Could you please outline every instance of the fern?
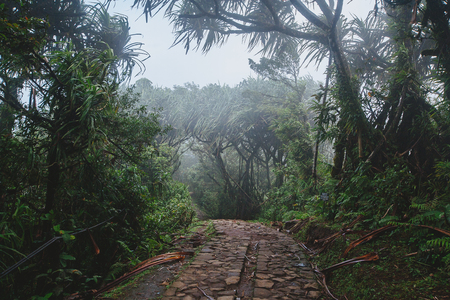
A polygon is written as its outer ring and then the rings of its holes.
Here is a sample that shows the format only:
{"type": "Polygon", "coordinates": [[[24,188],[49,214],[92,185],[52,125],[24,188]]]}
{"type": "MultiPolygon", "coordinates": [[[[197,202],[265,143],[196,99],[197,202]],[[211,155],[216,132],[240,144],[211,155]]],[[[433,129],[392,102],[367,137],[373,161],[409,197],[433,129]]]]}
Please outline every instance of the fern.
{"type": "Polygon", "coordinates": [[[446,271],[450,271],[450,254],[446,254],[448,255],[444,256],[442,260],[445,266],[444,268],[446,271]]]}
{"type": "Polygon", "coordinates": [[[427,241],[427,244],[432,247],[440,247],[444,248],[441,250],[445,251],[449,251],[450,253],[450,237],[441,237],[443,238],[438,238],[427,241]]]}
{"type": "Polygon", "coordinates": [[[440,238],[437,238],[427,241],[427,245],[428,245],[435,248],[439,248],[439,252],[442,252],[447,254],[442,258],[442,261],[444,265],[444,269],[448,271],[450,271],[450,237],[444,237],[440,238]]]}
{"type": "Polygon", "coordinates": [[[419,210],[419,213],[411,219],[411,224],[431,224],[440,227],[443,225],[443,221],[445,221],[447,207],[442,207],[442,200],[435,198],[425,203],[417,203],[417,198],[415,198],[410,206],[410,208],[419,210]]]}

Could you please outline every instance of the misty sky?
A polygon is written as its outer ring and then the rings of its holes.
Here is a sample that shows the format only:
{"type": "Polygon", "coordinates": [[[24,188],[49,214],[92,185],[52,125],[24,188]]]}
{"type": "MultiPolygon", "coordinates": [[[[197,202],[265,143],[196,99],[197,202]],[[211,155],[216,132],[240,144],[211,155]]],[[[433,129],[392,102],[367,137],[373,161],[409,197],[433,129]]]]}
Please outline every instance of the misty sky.
{"type": "MultiPolygon", "coordinates": [[[[215,46],[206,55],[198,51],[190,51],[186,54],[182,44],[170,48],[174,39],[171,26],[168,20],[163,18],[161,13],[147,22],[142,14],[143,9],[130,8],[134,0],[117,0],[111,4],[110,13],[120,13],[128,16],[132,33],[139,33],[143,35],[134,37],[133,41],[141,42],[145,44],[143,48],[150,53],[151,57],[145,61],[146,72],[136,77],[133,75],[132,83],[140,78],[145,77],[152,81],[156,86],[171,87],[175,85],[182,85],[187,82],[193,82],[201,86],[211,83],[227,84],[232,86],[237,84],[247,77],[255,75],[248,66],[248,59],[259,60],[258,49],[249,52],[245,44],[243,45],[241,36],[233,36],[229,38],[227,43],[220,48],[215,46]]],[[[344,12],[348,17],[350,13],[360,16],[366,16],[369,10],[373,9],[375,0],[344,0],[344,12]]],[[[325,67],[321,66],[318,71],[312,64],[308,69],[304,69],[301,75],[311,75],[317,80],[323,81],[325,67]]]]}

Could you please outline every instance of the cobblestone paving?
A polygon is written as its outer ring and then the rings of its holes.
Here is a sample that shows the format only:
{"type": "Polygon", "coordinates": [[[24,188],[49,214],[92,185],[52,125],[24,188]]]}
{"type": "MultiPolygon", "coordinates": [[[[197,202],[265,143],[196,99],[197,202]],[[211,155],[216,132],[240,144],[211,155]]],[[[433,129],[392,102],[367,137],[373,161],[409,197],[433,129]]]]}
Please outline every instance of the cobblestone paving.
{"type": "Polygon", "coordinates": [[[214,225],[218,234],[207,243],[192,263],[164,294],[163,300],[237,300],[251,299],[255,300],[276,299],[316,299],[321,295],[309,263],[297,243],[290,237],[273,229],[258,224],[229,220],[215,220],[214,225]]]}

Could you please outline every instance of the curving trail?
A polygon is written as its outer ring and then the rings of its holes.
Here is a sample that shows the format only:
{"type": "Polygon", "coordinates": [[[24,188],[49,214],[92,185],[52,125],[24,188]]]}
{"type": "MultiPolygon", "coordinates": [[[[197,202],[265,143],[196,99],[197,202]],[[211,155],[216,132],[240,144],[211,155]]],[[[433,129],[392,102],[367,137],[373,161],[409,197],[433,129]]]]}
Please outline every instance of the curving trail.
{"type": "Polygon", "coordinates": [[[234,300],[293,299],[297,300],[308,299],[316,299],[321,295],[308,261],[300,248],[292,238],[271,228],[265,227],[260,224],[231,220],[214,220],[214,225],[218,234],[209,241],[191,264],[164,294],[162,300],[234,300]]]}

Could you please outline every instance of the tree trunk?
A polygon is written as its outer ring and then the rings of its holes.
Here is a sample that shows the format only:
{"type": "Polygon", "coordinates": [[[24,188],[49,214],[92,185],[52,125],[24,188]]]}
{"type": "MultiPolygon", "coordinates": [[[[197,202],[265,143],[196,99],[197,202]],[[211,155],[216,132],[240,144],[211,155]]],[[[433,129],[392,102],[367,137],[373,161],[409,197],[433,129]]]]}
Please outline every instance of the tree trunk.
{"type": "MultiPolygon", "coordinates": [[[[60,169],[57,158],[57,146],[55,145],[50,148],[47,157],[48,171],[48,175],[46,191],[46,199],[44,211],[45,214],[49,213],[54,207],[56,195],[59,183],[60,169]]],[[[51,224],[50,220],[45,220],[43,226],[43,230],[44,234],[48,234],[51,229],[51,224]]],[[[53,139],[52,144],[53,142],[57,143],[53,139]]]]}
{"type": "MultiPolygon", "coordinates": [[[[329,59],[326,78],[325,89],[322,102],[322,107],[324,108],[327,102],[327,97],[328,93],[330,76],[332,60],[333,60],[333,56],[331,54],[331,50],[330,52],[329,59]]],[[[315,146],[314,156],[313,167],[313,178],[314,182],[313,184],[315,189],[317,185],[317,165],[319,150],[319,136],[317,136],[315,146]]]]}

